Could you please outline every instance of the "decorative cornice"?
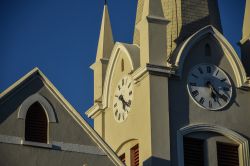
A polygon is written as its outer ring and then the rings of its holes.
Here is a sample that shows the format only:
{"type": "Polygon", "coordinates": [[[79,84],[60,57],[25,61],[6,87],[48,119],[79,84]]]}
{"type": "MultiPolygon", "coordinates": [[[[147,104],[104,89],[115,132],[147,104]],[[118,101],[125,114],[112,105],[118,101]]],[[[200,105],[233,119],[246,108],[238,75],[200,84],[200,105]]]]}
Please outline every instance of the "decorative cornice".
{"type": "Polygon", "coordinates": [[[145,74],[149,72],[149,73],[159,75],[163,75],[170,76],[175,74],[175,72],[170,68],[163,66],[155,65],[151,64],[147,64],[146,66],[138,68],[132,75],[132,76],[136,83],[144,74],[145,74]]]}
{"type": "Polygon", "coordinates": [[[102,105],[98,103],[95,103],[89,110],[84,113],[89,117],[87,118],[92,118],[93,119],[98,116],[101,112],[102,111],[103,111],[102,105]]]}
{"type": "MultiPolygon", "coordinates": [[[[99,61],[102,63],[100,64],[108,64],[109,60],[110,59],[105,58],[101,58],[99,61]]],[[[97,63],[98,65],[98,61],[95,61],[90,67],[90,69],[94,70],[96,65],[97,63]]]]}
{"type": "Polygon", "coordinates": [[[240,87],[240,89],[248,91],[250,91],[250,78],[248,76],[247,81],[243,84],[244,85],[240,87]]]}
{"type": "Polygon", "coordinates": [[[166,25],[170,22],[170,21],[163,17],[153,16],[154,15],[150,15],[146,17],[148,22],[151,23],[159,24],[166,25]]]}
{"type": "Polygon", "coordinates": [[[239,45],[243,45],[247,42],[250,41],[250,34],[245,38],[244,38],[239,41],[239,45]]]}

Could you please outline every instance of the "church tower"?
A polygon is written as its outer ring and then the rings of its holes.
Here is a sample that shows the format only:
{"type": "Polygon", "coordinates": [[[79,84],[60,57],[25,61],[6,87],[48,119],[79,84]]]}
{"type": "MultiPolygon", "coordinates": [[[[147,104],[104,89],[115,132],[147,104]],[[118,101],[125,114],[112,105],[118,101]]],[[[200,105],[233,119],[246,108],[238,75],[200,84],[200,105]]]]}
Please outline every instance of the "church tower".
{"type": "MultiPolygon", "coordinates": [[[[230,143],[230,147],[236,147],[231,153],[238,153],[237,147],[241,138],[229,129],[221,129],[220,125],[240,131],[242,125],[236,126],[233,122],[244,119],[246,112],[250,106],[247,100],[247,92],[239,92],[242,85],[246,86],[246,78],[244,69],[238,56],[227,40],[223,37],[217,0],[138,0],[134,37],[133,44],[117,42],[113,45],[111,29],[106,5],[105,6],[96,62],[93,66],[95,77],[95,103],[85,114],[94,120],[94,127],[97,132],[110,146],[127,166],[158,165],[170,166],[174,165],[183,166],[190,162],[197,162],[190,165],[208,165],[207,156],[212,158],[210,165],[217,165],[217,158],[224,156],[216,156],[216,141],[220,141],[222,149],[230,143]],[[236,102],[234,97],[239,97],[236,102]]],[[[246,157],[242,154],[241,158],[235,158],[235,162],[242,161],[245,166],[247,161],[243,161],[246,157]]],[[[236,155],[226,154],[230,157],[236,155]]]]}
{"type": "Polygon", "coordinates": [[[250,0],[246,0],[245,13],[243,25],[242,34],[242,38],[240,42],[241,52],[241,58],[246,71],[248,76],[250,76],[250,0]]]}

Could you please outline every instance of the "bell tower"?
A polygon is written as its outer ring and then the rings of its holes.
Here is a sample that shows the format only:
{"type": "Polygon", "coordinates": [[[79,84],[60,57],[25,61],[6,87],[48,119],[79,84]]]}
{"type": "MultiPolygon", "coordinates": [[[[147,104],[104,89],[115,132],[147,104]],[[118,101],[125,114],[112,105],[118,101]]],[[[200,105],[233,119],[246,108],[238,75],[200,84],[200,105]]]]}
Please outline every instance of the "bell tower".
{"type": "Polygon", "coordinates": [[[250,0],[246,0],[245,13],[243,25],[242,34],[242,38],[240,42],[241,52],[241,56],[242,62],[244,66],[247,73],[247,76],[250,76],[250,0]]]}

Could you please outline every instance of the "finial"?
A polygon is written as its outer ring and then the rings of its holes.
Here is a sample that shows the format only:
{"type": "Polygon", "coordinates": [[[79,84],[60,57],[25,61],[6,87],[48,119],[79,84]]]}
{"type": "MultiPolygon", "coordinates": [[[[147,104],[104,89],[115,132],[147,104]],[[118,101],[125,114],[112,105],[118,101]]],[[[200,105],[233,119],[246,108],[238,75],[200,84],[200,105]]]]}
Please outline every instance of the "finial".
{"type": "Polygon", "coordinates": [[[105,5],[107,5],[107,0],[105,0],[105,5]]]}

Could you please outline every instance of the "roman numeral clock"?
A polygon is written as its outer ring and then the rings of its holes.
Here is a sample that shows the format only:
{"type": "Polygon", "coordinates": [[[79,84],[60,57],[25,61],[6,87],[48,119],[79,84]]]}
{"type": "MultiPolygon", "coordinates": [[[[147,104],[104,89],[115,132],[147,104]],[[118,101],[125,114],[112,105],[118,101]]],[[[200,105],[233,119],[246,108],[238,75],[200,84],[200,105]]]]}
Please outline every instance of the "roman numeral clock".
{"type": "Polygon", "coordinates": [[[232,85],[229,78],[223,70],[216,66],[211,64],[199,64],[192,68],[190,72],[189,73],[187,83],[187,87],[189,94],[196,104],[201,107],[208,110],[219,110],[223,108],[228,105],[232,97],[232,85]]]}
{"type": "Polygon", "coordinates": [[[133,82],[130,76],[126,76],[122,78],[121,78],[117,85],[114,95],[113,102],[113,112],[115,120],[119,123],[121,123],[127,119],[129,111],[130,111],[133,98],[133,82]]]}

